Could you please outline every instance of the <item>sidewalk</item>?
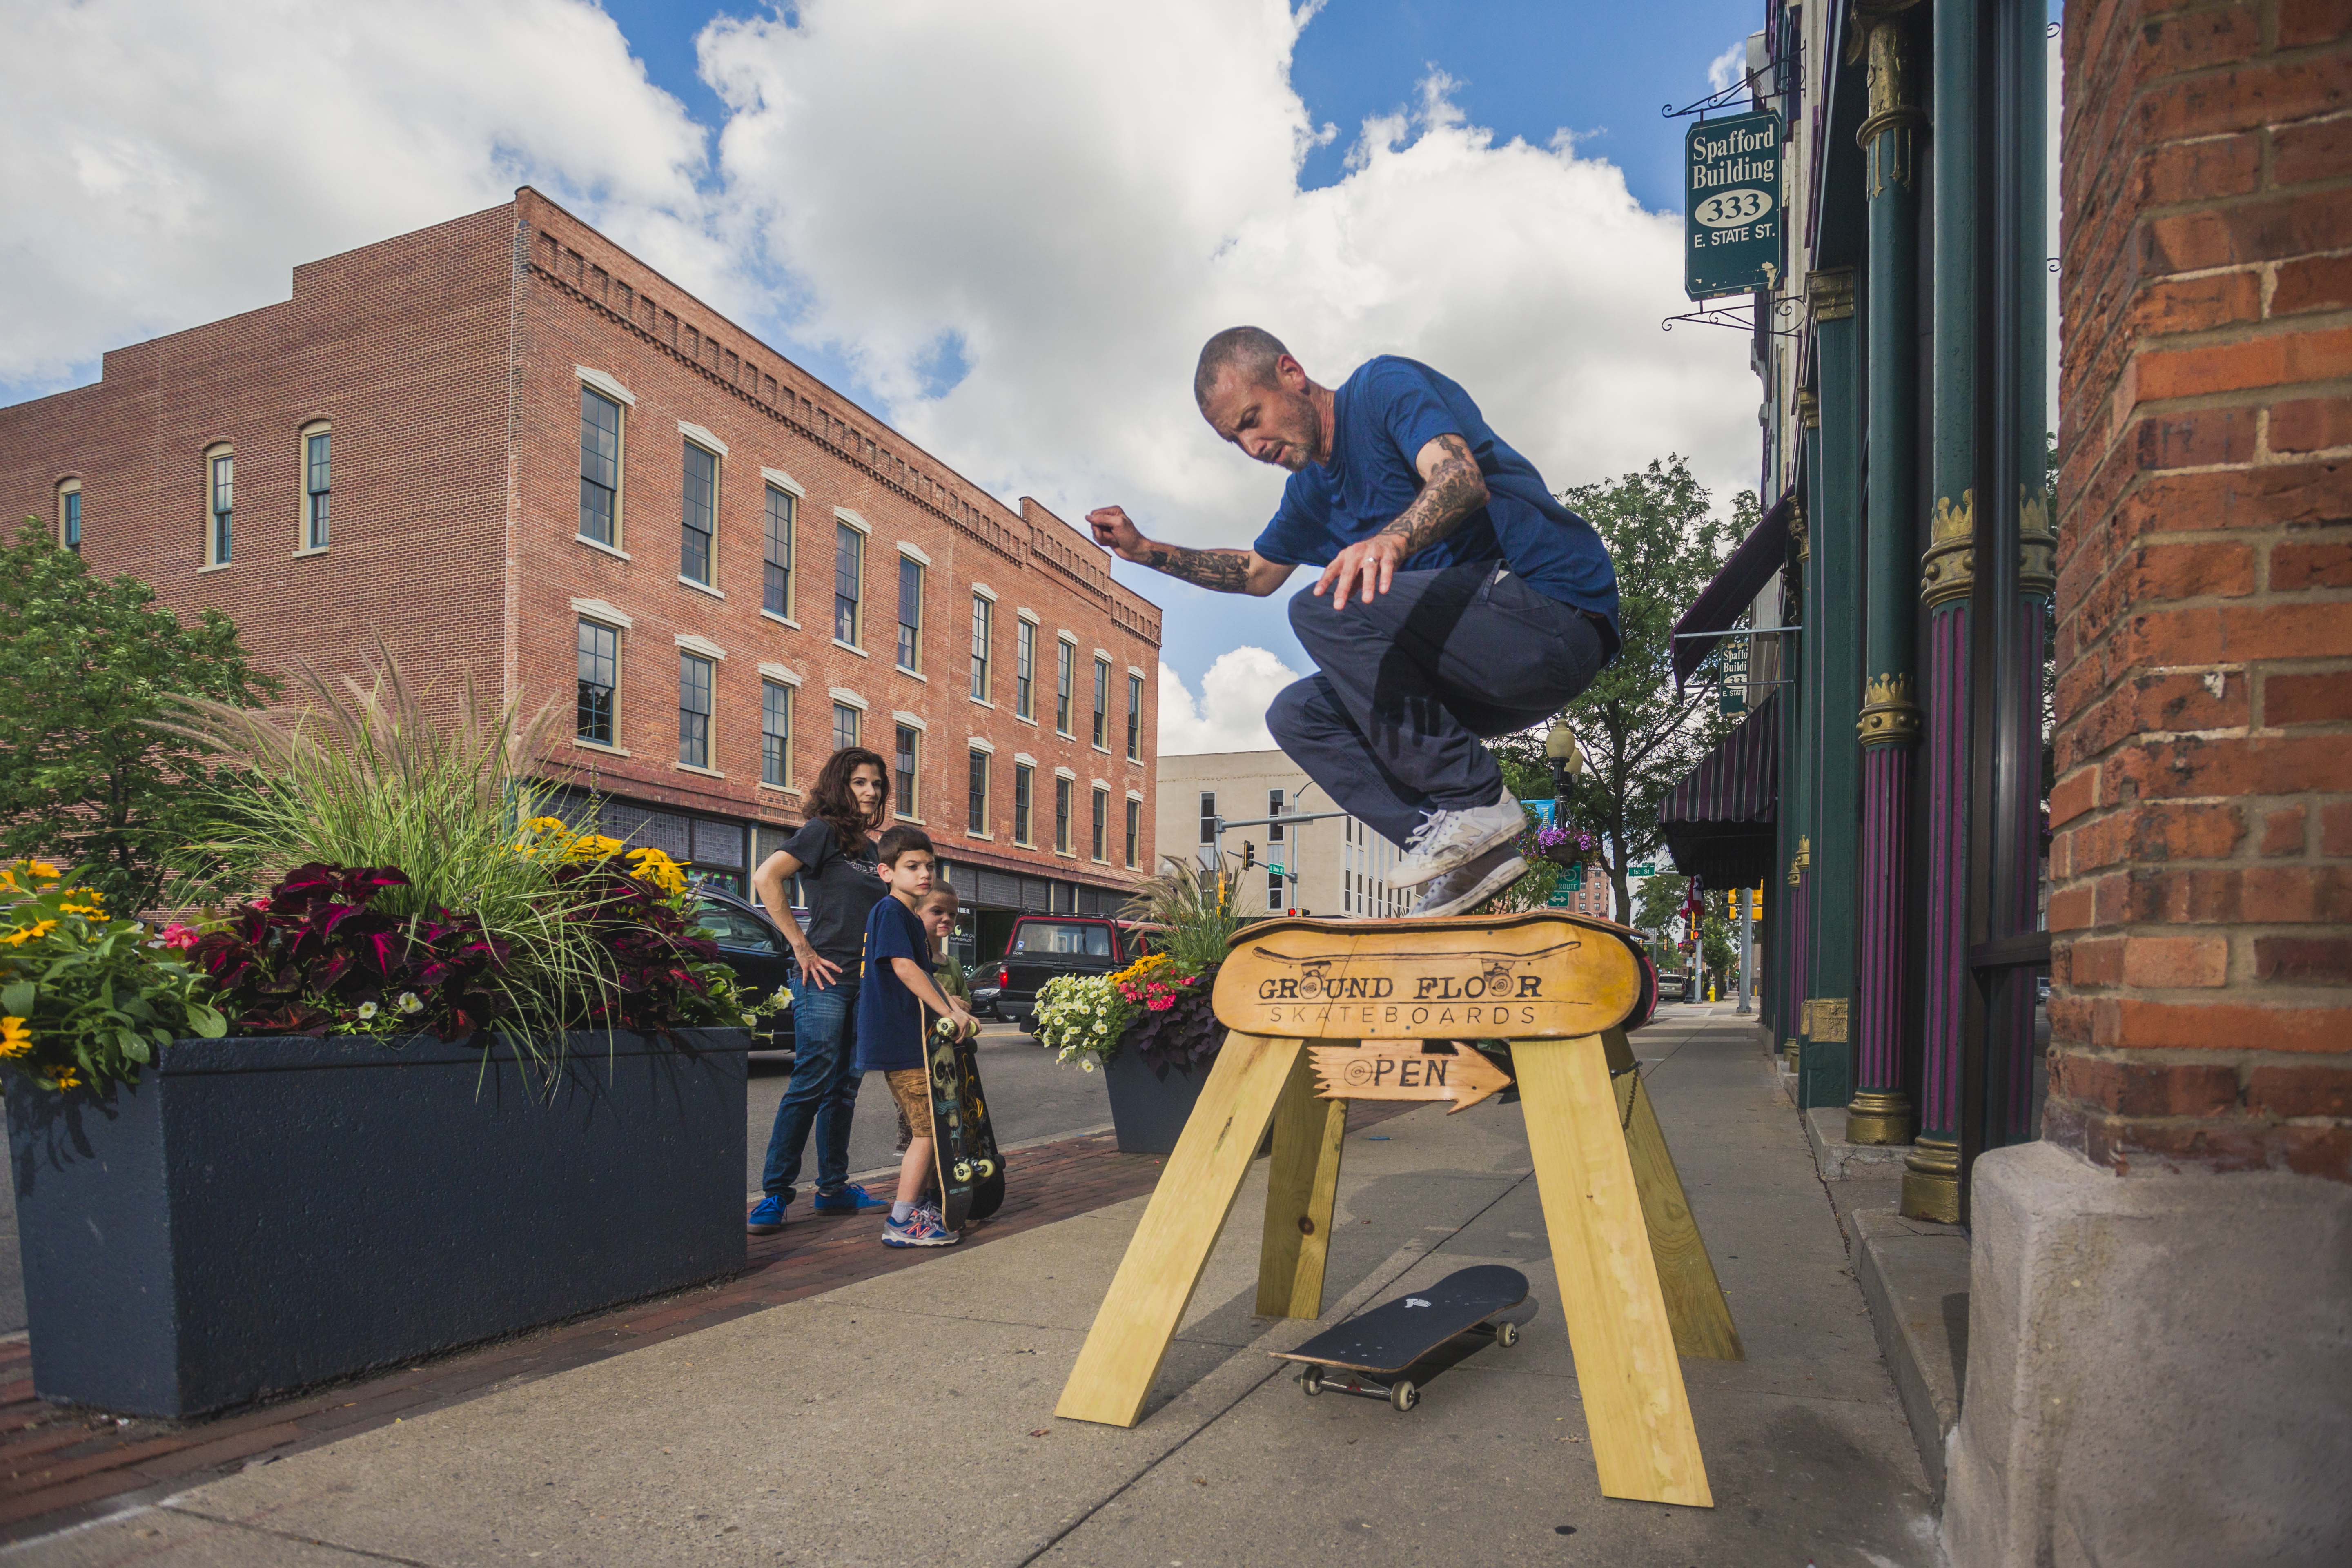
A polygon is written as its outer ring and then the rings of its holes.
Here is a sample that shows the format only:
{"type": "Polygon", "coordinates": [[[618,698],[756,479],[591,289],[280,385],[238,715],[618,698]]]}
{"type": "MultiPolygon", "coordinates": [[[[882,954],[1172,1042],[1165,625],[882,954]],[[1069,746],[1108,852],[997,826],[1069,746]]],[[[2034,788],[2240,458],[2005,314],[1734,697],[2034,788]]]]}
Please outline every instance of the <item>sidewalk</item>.
{"type": "Polygon", "coordinates": [[[747,1296],[721,1321],[486,1393],[248,1468],[146,1510],[22,1545],[8,1561],[62,1564],[656,1563],[1311,1563],[1402,1561],[1925,1565],[1934,1560],[1926,1484],[1801,1131],[1779,1105],[1745,1023],[1726,1016],[1662,1022],[1634,1040],[1748,1348],[1745,1363],[1683,1363],[1717,1504],[1711,1511],[1612,1501],[1598,1496],[1517,1108],[1421,1109],[1369,1128],[1350,1122],[1324,1321],[1481,1260],[1526,1268],[1543,1309],[1515,1350],[1486,1349],[1432,1382],[1412,1415],[1332,1395],[1310,1404],[1267,1355],[1316,1330],[1252,1316],[1262,1163],[1244,1193],[1139,1426],[1129,1432],[1055,1420],[1052,1405],[1143,1204],[1138,1195],[894,1270],[762,1307],[747,1296]]]}

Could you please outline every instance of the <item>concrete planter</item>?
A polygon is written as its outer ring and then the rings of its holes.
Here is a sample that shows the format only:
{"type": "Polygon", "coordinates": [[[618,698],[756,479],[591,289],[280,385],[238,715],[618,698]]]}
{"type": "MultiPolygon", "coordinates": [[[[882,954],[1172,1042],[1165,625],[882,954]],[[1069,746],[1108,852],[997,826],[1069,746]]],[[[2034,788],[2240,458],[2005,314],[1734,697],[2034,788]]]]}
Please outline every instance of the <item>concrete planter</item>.
{"type": "Polygon", "coordinates": [[[682,1047],[635,1036],[577,1035],[551,1095],[504,1041],[488,1050],[432,1039],[247,1038],[176,1042],[137,1084],[101,1096],[50,1094],[8,1074],[7,1109],[35,1381],[39,1396],[129,1414],[183,1418],[693,1284],[744,1267],[745,1030],[687,1030],[682,1047]]]}
{"type": "Polygon", "coordinates": [[[1161,1154],[1171,1153],[1208,1076],[1205,1068],[1195,1071],[1172,1069],[1161,1079],[1130,1045],[1113,1055],[1103,1066],[1118,1150],[1123,1152],[1161,1154]]]}

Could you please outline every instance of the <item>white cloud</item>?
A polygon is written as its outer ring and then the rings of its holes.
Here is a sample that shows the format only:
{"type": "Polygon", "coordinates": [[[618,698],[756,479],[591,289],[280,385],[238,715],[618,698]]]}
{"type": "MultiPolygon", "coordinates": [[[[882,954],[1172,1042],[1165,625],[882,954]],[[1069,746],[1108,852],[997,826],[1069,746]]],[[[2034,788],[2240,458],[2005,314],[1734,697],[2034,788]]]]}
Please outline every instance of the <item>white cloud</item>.
{"type": "Polygon", "coordinates": [[[1178,672],[1163,662],[1160,666],[1159,712],[1159,751],[1162,755],[1271,749],[1276,745],[1265,726],[1265,713],[1275,695],[1301,676],[1265,648],[1244,645],[1220,655],[1202,676],[1201,698],[1196,701],[1178,672]]]}
{"type": "Polygon", "coordinates": [[[1188,380],[1199,343],[1213,330],[1246,320],[1274,330],[1327,382],[1381,351],[1423,357],[1465,384],[1498,429],[1559,486],[1623,471],[1671,449],[1690,453],[1703,479],[1722,486],[1752,481],[1756,388],[1736,333],[1658,331],[1682,300],[1678,217],[1643,211],[1613,165],[1576,155],[1570,142],[1502,143],[1465,121],[1435,78],[1414,115],[1368,121],[1337,184],[1303,192],[1297,173],[1318,132],[1288,79],[1298,20],[1279,0],[1211,0],[1119,13],[1118,20],[1055,0],[908,0],[894,5],[808,0],[794,18],[719,19],[701,37],[702,68],[731,109],[719,165],[743,247],[792,279],[805,307],[793,331],[851,355],[909,433],[1001,494],[1024,489],[1068,516],[1118,500],[1151,530],[1188,542],[1246,541],[1269,511],[1283,478],[1220,444],[1192,408],[1188,380]],[[942,344],[952,344],[970,374],[941,395],[929,395],[942,344]]]}
{"type": "Polygon", "coordinates": [[[405,0],[398,5],[351,5],[326,0],[89,0],[75,5],[5,0],[0,20],[10,45],[0,55],[0,163],[7,172],[9,221],[0,237],[0,290],[17,304],[0,327],[0,382],[52,384],[103,350],[286,298],[292,265],[501,203],[520,183],[535,182],[663,262],[706,278],[718,271],[676,241],[677,215],[692,213],[706,139],[677,100],[651,87],[613,20],[580,0],[405,0]]]}
{"type": "Polygon", "coordinates": [[[1743,38],[1729,47],[1710,63],[1706,71],[1711,89],[1720,93],[1745,79],[1747,70],[1748,44],[1743,38]]]}

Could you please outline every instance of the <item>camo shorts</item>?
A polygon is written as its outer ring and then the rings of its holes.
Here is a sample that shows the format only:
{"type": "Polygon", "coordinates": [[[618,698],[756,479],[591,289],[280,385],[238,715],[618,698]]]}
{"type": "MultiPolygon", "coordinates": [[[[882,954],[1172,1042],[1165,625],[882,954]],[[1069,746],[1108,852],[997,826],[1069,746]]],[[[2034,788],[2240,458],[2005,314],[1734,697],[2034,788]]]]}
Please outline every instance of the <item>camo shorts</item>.
{"type": "Polygon", "coordinates": [[[923,1068],[887,1071],[886,1079],[908,1140],[915,1136],[932,1136],[931,1100],[929,1072],[923,1068]]]}

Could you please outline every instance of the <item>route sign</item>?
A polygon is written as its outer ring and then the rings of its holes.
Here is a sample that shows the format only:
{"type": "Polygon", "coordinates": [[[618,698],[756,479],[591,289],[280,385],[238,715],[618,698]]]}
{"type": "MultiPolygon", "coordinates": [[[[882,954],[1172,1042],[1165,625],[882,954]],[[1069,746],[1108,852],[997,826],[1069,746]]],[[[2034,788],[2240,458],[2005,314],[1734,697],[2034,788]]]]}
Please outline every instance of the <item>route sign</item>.
{"type": "Polygon", "coordinates": [[[1783,137],[1780,117],[1772,111],[1759,111],[1699,121],[1685,135],[1685,292],[1694,300],[1774,287],[1781,274],[1783,247],[1781,156],[1783,137]]]}

